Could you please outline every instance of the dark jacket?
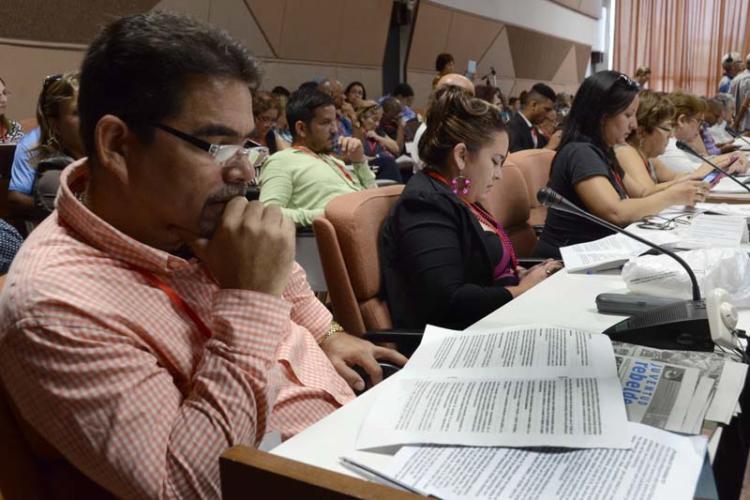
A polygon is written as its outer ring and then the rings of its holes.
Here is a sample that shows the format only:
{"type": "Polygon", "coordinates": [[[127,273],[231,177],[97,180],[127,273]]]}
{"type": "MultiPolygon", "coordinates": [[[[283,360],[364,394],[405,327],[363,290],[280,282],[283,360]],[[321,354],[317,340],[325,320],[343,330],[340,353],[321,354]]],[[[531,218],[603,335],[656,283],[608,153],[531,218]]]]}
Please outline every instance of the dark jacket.
{"type": "Polygon", "coordinates": [[[493,281],[493,273],[502,256],[502,245],[495,234],[484,231],[468,207],[443,184],[420,172],[412,177],[385,222],[381,233],[380,251],[384,293],[395,328],[423,328],[427,323],[457,329],[464,329],[511,300],[512,295],[503,285],[510,286],[518,283],[498,283],[493,281]]]}
{"type": "MultiPolygon", "coordinates": [[[[516,113],[508,124],[510,140],[509,151],[512,152],[529,149],[535,149],[530,128],[520,113],[516,113]]],[[[543,148],[548,142],[546,138],[537,130],[538,143],[536,148],[543,148]]]]}

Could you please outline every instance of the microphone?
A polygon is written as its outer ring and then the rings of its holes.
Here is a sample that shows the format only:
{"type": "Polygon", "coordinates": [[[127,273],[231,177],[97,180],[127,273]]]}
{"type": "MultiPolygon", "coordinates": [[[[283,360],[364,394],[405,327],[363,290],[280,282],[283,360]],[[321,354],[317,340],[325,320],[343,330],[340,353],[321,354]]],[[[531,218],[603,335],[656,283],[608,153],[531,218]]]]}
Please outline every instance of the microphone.
{"type": "Polygon", "coordinates": [[[660,253],[667,255],[679,263],[688,274],[692,287],[692,300],[678,302],[646,311],[625,320],[607,329],[603,333],[616,340],[665,349],[679,349],[713,351],[713,342],[710,335],[706,305],[700,294],[700,289],[695,274],[687,263],[674,252],[651,242],[618,226],[596,216],[580,208],[550,188],[544,186],[536,193],[539,203],[552,209],[572,214],[585,219],[640,242],[660,253]]]}
{"type": "Polygon", "coordinates": [[[698,158],[710,166],[715,170],[725,175],[729,178],[734,182],[741,186],[746,191],[750,192],[750,187],[749,187],[741,181],[737,179],[735,175],[729,173],[719,167],[714,163],[705,157],[696,152],[696,151],[685,143],[681,141],[677,141],[676,144],[677,148],[685,152],[690,155],[698,158]]]}
{"type": "Polygon", "coordinates": [[[750,141],[746,138],[740,133],[736,130],[732,128],[728,127],[724,128],[730,135],[736,139],[738,138],[740,139],[747,144],[750,145],[750,141]]]}

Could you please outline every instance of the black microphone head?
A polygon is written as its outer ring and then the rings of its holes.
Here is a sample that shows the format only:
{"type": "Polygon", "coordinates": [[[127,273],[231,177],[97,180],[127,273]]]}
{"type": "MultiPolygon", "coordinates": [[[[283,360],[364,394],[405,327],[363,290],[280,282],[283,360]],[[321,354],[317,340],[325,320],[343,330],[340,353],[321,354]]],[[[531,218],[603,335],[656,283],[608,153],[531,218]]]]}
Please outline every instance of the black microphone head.
{"type": "Polygon", "coordinates": [[[689,146],[685,143],[681,141],[677,141],[676,143],[676,147],[681,150],[690,154],[695,155],[696,155],[695,151],[689,146]]]}
{"type": "Polygon", "coordinates": [[[549,187],[543,187],[537,191],[537,200],[541,205],[546,206],[551,206],[559,203],[563,200],[562,196],[549,187]]]}

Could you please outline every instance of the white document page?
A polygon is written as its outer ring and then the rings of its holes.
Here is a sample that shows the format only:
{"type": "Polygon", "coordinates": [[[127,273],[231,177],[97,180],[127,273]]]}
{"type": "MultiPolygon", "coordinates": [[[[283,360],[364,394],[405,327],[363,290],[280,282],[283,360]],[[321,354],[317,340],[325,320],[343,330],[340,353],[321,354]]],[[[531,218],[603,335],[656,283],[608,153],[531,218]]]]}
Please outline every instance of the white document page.
{"type": "Polygon", "coordinates": [[[748,241],[748,235],[747,222],[744,216],[735,216],[700,214],[693,219],[690,228],[685,236],[683,243],[690,246],[711,248],[724,247],[739,247],[741,243],[748,241]]]}
{"type": "Polygon", "coordinates": [[[590,499],[677,500],[693,498],[706,450],[706,437],[684,437],[641,424],[629,423],[629,429],[632,441],[632,450],[603,449],[571,450],[552,449],[536,450],[501,448],[410,446],[401,448],[388,467],[378,472],[418,491],[446,500],[461,499],[590,499]]]}
{"type": "Polygon", "coordinates": [[[403,371],[398,382],[385,389],[363,423],[357,441],[358,450],[411,444],[448,444],[474,446],[545,446],[626,448],[630,445],[625,408],[611,344],[606,336],[549,326],[505,328],[494,332],[452,332],[428,327],[423,342],[403,371]]]}
{"type": "Polygon", "coordinates": [[[710,403],[711,395],[714,385],[714,381],[706,376],[702,376],[695,390],[688,412],[682,425],[682,432],[697,434],[702,432],[704,418],[710,403]]]}
{"type": "Polygon", "coordinates": [[[737,406],[740,395],[744,386],[748,366],[743,363],[739,363],[731,361],[726,361],[724,365],[705,419],[708,420],[729,424],[737,406]]]}
{"type": "Polygon", "coordinates": [[[741,216],[746,218],[750,218],[750,205],[744,204],[711,203],[698,203],[694,206],[696,210],[702,212],[712,212],[721,215],[732,215],[741,216]]]}
{"type": "Polygon", "coordinates": [[[743,188],[731,179],[727,177],[722,177],[719,181],[713,188],[710,192],[723,193],[741,193],[750,194],[743,188]]]}
{"type": "MultiPolygon", "coordinates": [[[[639,255],[652,248],[622,234],[615,234],[598,240],[559,248],[567,272],[577,272],[589,270],[604,270],[618,267],[631,258],[639,255]]],[[[680,238],[676,233],[665,231],[654,231],[646,232],[642,230],[634,230],[633,232],[657,245],[670,245],[678,242],[680,238]]]]}

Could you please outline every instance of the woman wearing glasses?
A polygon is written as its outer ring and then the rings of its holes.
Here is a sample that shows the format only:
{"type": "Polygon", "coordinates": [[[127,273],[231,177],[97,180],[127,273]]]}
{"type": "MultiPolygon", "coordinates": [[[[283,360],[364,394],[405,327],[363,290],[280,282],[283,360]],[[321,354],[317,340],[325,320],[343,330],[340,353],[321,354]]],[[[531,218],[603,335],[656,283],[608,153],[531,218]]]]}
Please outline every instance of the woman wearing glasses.
{"type": "Polygon", "coordinates": [[[273,154],[280,150],[288,148],[290,144],[283,140],[276,131],[277,124],[281,110],[280,104],[275,96],[268,92],[262,91],[258,91],[253,93],[253,112],[255,127],[251,140],[259,145],[268,148],[269,154],[273,154]]]}
{"type": "MultiPolygon", "coordinates": [[[[679,204],[691,205],[704,200],[709,187],[706,183],[692,181],[678,184],[669,189],[640,198],[629,198],[627,186],[631,185],[632,180],[617,163],[613,147],[625,143],[627,137],[637,128],[636,115],[639,104],[639,85],[623,74],[613,71],[603,71],[586,78],[577,92],[563,130],[561,142],[551,168],[549,187],[582,209],[619,226],[623,227],[648,215],[655,214],[672,205],[679,204]]],[[[560,247],[595,240],[610,235],[611,231],[573,214],[550,209],[535,253],[541,257],[560,258],[560,247]]]]}
{"type": "Polygon", "coordinates": [[[24,134],[20,124],[18,122],[10,120],[6,115],[9,93],[4,80],[0,77],[0,144],[12,144],[16,143],[22,139],[24,134]]]}
{"type": "Polygon", "coordinates": [[[78,99],[79,73],[68,73],[50,76],[46,79],[38,100],[36,116],[41,130],[40,142],[32,151],[32,161],[36,166],[36,174],[32,192],[37,210],[36,223],[54,210],[54,202],[58,187],[60,171],[75,160],[85,156],[79,132],[78,99]]]}
{"type": "MultiPolygon", "coordinates": [[[[683,142],[702,155],[709,156],[701,135],[701,126],[703,119],[703,115],[706,110],[706,103],[700,97],[678,91],[668,95],[670,102],[676,107],[672,125],[673,137],[669,140],[665,152],[658,158],[662,163],[671,169],[683,173],[690,173],[701,167],[703,161],[677,148],[677,141],[683,142]]],[[[713,157],[713,161],[721,168],[727,168],[730,173],[743,172],[748,169],[748,162],[741,153],[737,152],[713,157]]]]}
{"type": "Polygon", "coordinates": [[[625,184],[629,197],[640,198],[667,189],[680,182],[691,180],[700,180],[713,170],[707,164],[690,173],[677,172],[666,166],[658,157],[664,153],[672,133],[672,122],[676,109],[667,97],[650,91],[642,91],[639,96],[639,104],[637,114],[638,128],[627,138],[627,144],[616,146],[615,151],[617,161],[630,181],[625,184]]]}

